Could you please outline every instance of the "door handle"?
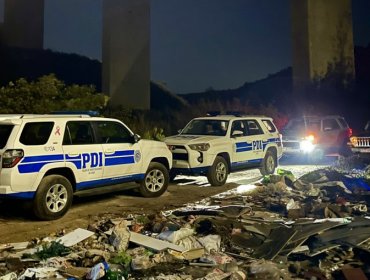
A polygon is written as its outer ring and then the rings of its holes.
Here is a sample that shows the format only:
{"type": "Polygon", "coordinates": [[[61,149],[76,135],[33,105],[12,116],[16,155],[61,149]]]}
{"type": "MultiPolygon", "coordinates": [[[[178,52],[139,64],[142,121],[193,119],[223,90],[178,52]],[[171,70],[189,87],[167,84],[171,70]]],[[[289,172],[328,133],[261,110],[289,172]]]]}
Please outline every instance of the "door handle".
{"type": "Polygon", "coordinates": [[[108,155],[114,154],[116,152],[113,150],[109,149],[105,151],[105,154],[108,155]]]}
{"type": "Polygon", "coordinates": [[[81,155],[78,153],[72,152],[67,154],[69,155],[67,156],[74,157],[81,155]]]}

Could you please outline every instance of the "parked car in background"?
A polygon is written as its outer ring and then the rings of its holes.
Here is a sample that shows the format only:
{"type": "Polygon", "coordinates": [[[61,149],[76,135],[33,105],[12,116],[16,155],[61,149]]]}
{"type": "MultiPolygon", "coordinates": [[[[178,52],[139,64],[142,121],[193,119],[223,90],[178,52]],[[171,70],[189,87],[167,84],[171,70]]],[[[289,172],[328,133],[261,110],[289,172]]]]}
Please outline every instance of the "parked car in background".
{"type": "Polygon", "coordinates": [[[339,116],[325,116],[321,117],[313,116],[306,116],[304,117],[291,119],[286,126],[282,129],[283,149],[284,156],[295,155],[312,155],[317,157],[321,157],[328,153],[338,153],[345,156],[351,154],[347,144],[352,134],[352,130],[348,125],[344,118],[339,116]]]}
{"type": "Polygon", "coordinates": [[[350,138],[350,142],[348,144],[351,149],[352,153],[360,155],[366,157],[370,157],[370,121],[368,121],[363,131],[357,133],[350,138]]]}
{"type": "Polygon", "coordinates": [[[173,179],[176,175],[205,175],[212,186],[221,186],[225,184],[229,173],[250,169],[260,169],[262,175],[274,173],[275,169],[278,165],[278,160],[282,155],[282,147],[279,133],[271,118],[263,116],[252,116],[227,113],[226,114],[214,113],[214,115],[207,117],[195,118],[177,135],[169,137],[164,140],[173,154],[173,167],[170,174],[173,179]]]}

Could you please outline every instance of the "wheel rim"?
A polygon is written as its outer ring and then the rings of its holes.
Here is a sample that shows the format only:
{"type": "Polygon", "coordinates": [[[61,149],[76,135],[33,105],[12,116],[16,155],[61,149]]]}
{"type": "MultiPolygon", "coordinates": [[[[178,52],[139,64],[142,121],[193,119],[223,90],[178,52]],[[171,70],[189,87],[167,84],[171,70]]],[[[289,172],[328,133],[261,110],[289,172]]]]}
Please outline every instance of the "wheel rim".
{"type": "Polygon", "coordinates": [[[218,182],[221,182],[225,180],[227,172],[226,171],[226,167],[224,163],[220,162],[219,162],[216,167],[216,178],[218,182]]]}
{"type": "Polygon", "coordinates": [[[49,211],[53,212],[54,213],[60,212],[66,205],[68,197],[67,193],[67,189],[62,185],[60,184],[56,184],[51,187],[47,193],[46,198],[46,205],[49,211]]]}
{"type": "Polygon", "coordinates": [[[269,172],[273,172],[275,167],[275,162],[273,157],[271,156],[270,155],[267,159],[266,166],[269,172]]]}
{"type": "Polygon", "coordinates": [[[161,190],[164,185],[165,181],[164,175],[163,172],[157,169],[153,169],[155,170],[151,170],[147,175],[145,179],[145,185],[147,189],[151,192],[157,192],[161,190]]]}

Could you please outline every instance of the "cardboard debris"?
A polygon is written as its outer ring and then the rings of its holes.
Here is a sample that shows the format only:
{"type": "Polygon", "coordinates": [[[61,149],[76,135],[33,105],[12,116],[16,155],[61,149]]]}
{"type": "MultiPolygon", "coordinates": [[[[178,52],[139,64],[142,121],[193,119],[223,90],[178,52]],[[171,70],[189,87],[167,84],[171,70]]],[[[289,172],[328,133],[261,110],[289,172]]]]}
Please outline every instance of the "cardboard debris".
{"type": "Polygon", "coordinates": [[[65,247],[69,247],[73,246],[82,241],[94,235],[94,232],[93,232],[79,228],[56,240],[59,242],[65,246],[65,247]]]}
{"type": "Polygon", "coordinates": [[[156,251],[163,251],[169,249],[176,250],[174,251],[182,252],[186,251],[186,248],[164,241],[160,240],[140,234],[134,232],[130,232],[131,236],[130,237],[130,242],[132,242],[141,246],[152,249],[156,251]]]}

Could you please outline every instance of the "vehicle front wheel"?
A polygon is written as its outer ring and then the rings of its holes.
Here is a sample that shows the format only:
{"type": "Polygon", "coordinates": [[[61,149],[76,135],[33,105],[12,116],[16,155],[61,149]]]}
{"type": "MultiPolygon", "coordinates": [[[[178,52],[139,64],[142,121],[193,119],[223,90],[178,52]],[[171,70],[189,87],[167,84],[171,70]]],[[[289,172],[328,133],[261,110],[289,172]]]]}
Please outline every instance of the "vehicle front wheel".
{"type": "Polygon", "coordinates": [[[223,157],[217,156],[213,164],[210,169],[207,170],[206,174],[208,181],[211,185],[212,186],[223,186],[226,182],[229,173],[228,166],[227,162],[223,157]]]}
{"type": "Polygon", "coordinates": [[[276,158],[275,154],[271,151],[269,149],[266,153],[265,157],[262,164],[262,168],[260,169],[261,175],[267,175],[272,174],[275,172],[276,164],[277,166],[276,158]]]}
{"type": "Polygon", "coordinates": [[[140,188],[139,186],[139,191],[142,196],[150,198],[151,197],[158,197],[162,195],[166,191],[168,187],[170,178],[169,177],[169,173],[166,167],[161,164],[156,162],[152,162],[149,166],[144,178],[141,183],[140,188]]]}
{"type": "Polygon", "coordinates": [[[39,219],[44,220],[55,220],[60,218],[64,216],[68,211],[72,203],[73,197],[73,189],[71,184],[68,179],[62,176],[58,175],[49,175],[51,176],[44,177],[41,182],[36,193],[33,203],[33,212],[39,219]]]}

